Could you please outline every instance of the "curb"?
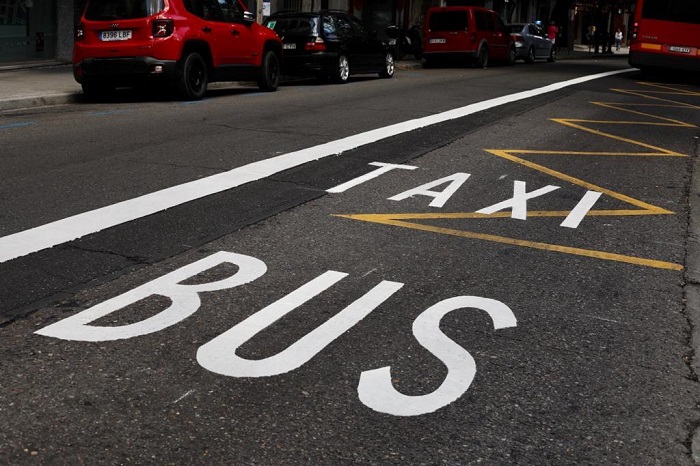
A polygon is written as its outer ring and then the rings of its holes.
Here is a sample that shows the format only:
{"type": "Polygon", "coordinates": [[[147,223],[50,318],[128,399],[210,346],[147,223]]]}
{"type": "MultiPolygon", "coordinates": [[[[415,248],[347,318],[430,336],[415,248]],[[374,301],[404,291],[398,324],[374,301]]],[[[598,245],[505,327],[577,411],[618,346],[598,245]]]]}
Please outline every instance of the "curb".
{"type": "Polygon", "coordinates": [[[74,93],[68,93],[34,96],[30,96],[13,99],[9,99],[0,101],[0,111],[6,111],[24,109],[48,106],[61,105],[80,102],[82,101],[82,94],[78,92],[74,93]]]}

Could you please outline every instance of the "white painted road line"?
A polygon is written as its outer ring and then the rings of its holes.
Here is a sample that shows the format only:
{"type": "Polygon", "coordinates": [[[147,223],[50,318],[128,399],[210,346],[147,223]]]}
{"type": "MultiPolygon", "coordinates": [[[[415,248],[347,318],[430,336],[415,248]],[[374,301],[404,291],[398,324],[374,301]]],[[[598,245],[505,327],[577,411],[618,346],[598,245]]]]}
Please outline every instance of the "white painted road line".
{"type": "Polygon", "coordinates": [[[192,201],[262,179],[292,168],[414,130],[463,117],[510,103],[538,96],[590,81],[632,71],[634,69],[624,69],[577,78],[472,104],[445,112],[384,127],[246,165],[226,172],[168,188],[152,193],[73,216],[0,238],[0,263],[65,243],[96,232],[150,215],[192,201]]]}

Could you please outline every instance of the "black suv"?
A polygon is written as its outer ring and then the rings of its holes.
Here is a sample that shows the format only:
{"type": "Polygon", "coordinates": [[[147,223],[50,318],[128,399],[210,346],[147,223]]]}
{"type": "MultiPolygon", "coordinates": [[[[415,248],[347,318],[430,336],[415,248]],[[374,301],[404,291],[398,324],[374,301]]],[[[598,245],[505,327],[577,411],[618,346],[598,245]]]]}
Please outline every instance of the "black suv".
{"type": "Polygon", "coordinates": [[[351,74],[376,73],[383,78],[392,78],[395,67],[393,51],[377,37],[376,33],[368,32],[358,19],[342,11],[323,10],[318,12],[298,13],[276,13],[266,20],[265,25],[274,30],[283,42],[283,75],[314,75],[320,78],[330,77],[336,83],[345,83],[351,74]]]}

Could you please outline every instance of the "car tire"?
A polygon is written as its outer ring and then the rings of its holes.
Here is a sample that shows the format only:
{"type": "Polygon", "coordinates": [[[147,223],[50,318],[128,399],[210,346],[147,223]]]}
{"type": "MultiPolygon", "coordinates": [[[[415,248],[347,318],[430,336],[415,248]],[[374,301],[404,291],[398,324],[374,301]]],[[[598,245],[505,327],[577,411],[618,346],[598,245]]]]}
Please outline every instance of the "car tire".
{"type": "Polygon", "coordinates": [[[483,46],[479,49],[477,58],[475,63],[478,68],[487,68],[489,62],[488,49],[486,46],[483,46]]]}
{"type": "Polygon", "coordinates": [[[114,86],[108,84],[89,81],[84,81],[81,85],[84,97],[87,101],[94,102],[101,101],[105,99],[111,95],[114,90],[114,86]]]}
{"type": "Polygon", "coordinates": [[[343,84],[347,82],[350,74],[350,63],[346,55],[342,54],[337,58],[335,69],[332,76],[333,81],[338,84],[343,84]]]}
{"type": "Polygon", "coordinates": [[[511,66],[515,64],[516,60],[517,59],[515,46],[511,46],[509,49],[507,61],[507,65],[511,66]]]}
{"type": "Polygon", "coordinates": [[[203,97],[207,90],[208,80],[208,71],[206,63],[200,54],[193,52],[186,55],[179,64],[177,75],[177,90],[179,95],[186,100],[199,100],[203,97]]]}
{"type": "Polygon", "coordinates": [[[384,67],[379,73],[380,78],[388,79],[393,77],[395,70],[395,63],[393,54],[391,52],[387,52],[385,56],[385,62],[384,67]]]}
{"type": "Polygon", "coordinates": [[[554,47],[553,46],[550,53],[550,57],[546,60],[550,63],[556,62],[556,51],[554,47]]]}
{"type": "Polygon", "coordinates": [[[258,86],[260,90],[268,92],[276,91],[279,85],[280,75],[280,61],[278,55],[272,51],[267,51],[264,55],[258,80],[258,86]]]}
{"type": "Polygon", "coordinates": [[[530,47],[528,51],[528,53],[526,59],[525,58],[526,63],[530,64],[534,63],[535,59],[535,51],[534,47],[530,47]]]}

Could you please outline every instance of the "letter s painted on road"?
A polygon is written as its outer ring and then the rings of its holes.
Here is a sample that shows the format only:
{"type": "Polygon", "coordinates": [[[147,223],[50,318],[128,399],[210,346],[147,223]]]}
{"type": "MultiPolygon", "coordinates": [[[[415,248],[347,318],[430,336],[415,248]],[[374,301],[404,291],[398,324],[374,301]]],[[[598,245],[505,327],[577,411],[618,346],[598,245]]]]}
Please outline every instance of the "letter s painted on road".
{"type": "Polygon", "coordinates": [[[418,342],[425,348],[436,356],[447,366],[448,375],[438,389],[429,394],[418,396],[410,396],[402,394],[393,387],[391,380],[391,368],[387,366],[361,373],[358,389],[358,394],[362,403],[376,411],[399,416],[414,416],[430,413],[455,401],[464,394],[471,384],[476,372],[476,366],[473,357],[463,348],[443,334],[439,327],[442,317],[455,310],[465,308],[476,308],[487,312],[493,321],[495,329],[515,327],[517,322],[513,312],[502,302],[491,299],[473,296],[461,296],[444,300],[432,306],[425,311],[414,321],[413,332],[418,342]]]}

